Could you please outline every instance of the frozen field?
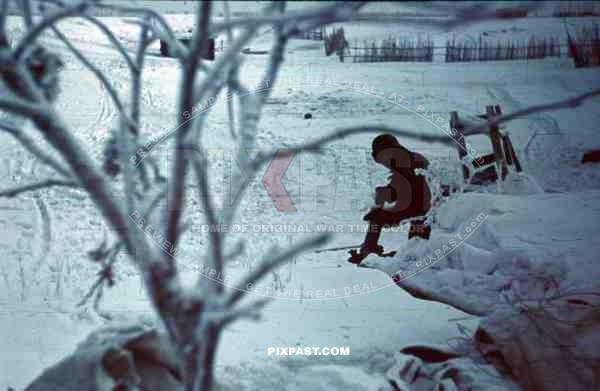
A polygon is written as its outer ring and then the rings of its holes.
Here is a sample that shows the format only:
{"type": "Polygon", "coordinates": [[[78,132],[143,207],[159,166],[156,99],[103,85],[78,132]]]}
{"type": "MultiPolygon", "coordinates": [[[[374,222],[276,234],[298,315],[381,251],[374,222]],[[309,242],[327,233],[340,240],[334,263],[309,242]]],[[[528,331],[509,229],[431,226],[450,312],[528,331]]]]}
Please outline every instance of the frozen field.
{"type": "MultiPolygon", "coordinates": [[[[393,284],[385,272],[354,267],[346,262],[346,252],[305,253],[267,279],[258,294],[273,295],[282,288],[303,292],[304,298],[277,297],[267,308],[260,323],[237,322],[226,332],[219,349],[217,379],[227,387],[247,389],[376,390],[396,351],[410,343],[444,344],[458,334],[456,319],[466,315],[446,305],[416,300],[393,284]],[[267,357],[267,346],[350,346],[350,357],[267,357]]],[[[533,104],[548,103],[600,87],[597,69],[575,70],[569,59],[453,64],[382,63],[370,64],[340,63],[335,56],[325,57],[320,42],[291,40],[280,76],[260,122],[257,149],[284,148],[315,139],[337,128],[362,123],[387,125],[436,135],[449,120],[448,111],[457,110],[462,117],[475,117],[489,104],[500,104],[506,114],[533,104]],[[303,118],[310,111],[312,119],[303,118]]],[[[592,233],[600,231],[600,169],[578,164],[584,150],[600,147],[600,99],[574,109],[539,114],[506,124],[527,176],[514,179],[515,186],[494,187],[483,194],[456,195],[447,200],[432,236],[439,238],[461,229],[461,224],[482,212],[491,216],[461,250],[465,264],[476,263],[483,250],[491,254],[528,249],[532,262],[547,256],[581,261],[563,274],[565,281],[597,287],[597,275],[590,274],[600,244],[592,233]]],[[[75,190],[54,189],[41,192],[41,200],[31,195],[0,201],[2,226],[8,234],[0,252],[3,262],[0,288],[0,388],[22,388],[48,365],[74,350],[75,344],[104,322],[90,311],[76,307],[98,270],[84,255],[101,242],[105,228],[87,196],[75,190]],[[31,276],[23,286],[21,274],[31,276]],[[51,234],[50,248],[43,245],[51,234]],[[44,227],[49,218],[51,233],[44,227]]],[[[371,135],[359,135],[329,145],[323,155],[296,155],[282,180],[298,212],[278,212],[259,178],[253,178],[236,224],[255,227],[283,225],[315,229],[320,223],[342,227],[330,246],[360,244],[364,233],[351,231],[371,205],[373,188],[385,181],[386,172],[370,160],[371,135]]],[[[56,39],[45,37],[46,45],[63,53],[66,64],[58,107],[94,156],[98,156],[118,114],[98,82],[56,39]]],[[[143,90],[143,127],[149,137],[171,130],[176,117],[176,90],[180,72],[175,60],[156,56],[148,57],[143,90]]],[[[99,32],[79,20],[62,22],[60,28],[111,77],[121,95],[128,92],[127,69],[99,32]]],[[[202,138],[211,155],[211,191],[218,200],[233,169],[225,103],[214,105],[202,138]]],[[[152,324],[154,319],[133,267],[123,262],[117,286],[106,293],[102,308],[119,319],[139,319],[152,324]]],[[[2,189],[44,178],[46,172],[9,136],[0,132],[2,189]]],[[[476,37],[485,30],[500,37],[563,36],[563,28],[559,19],[533,18],[525,20],[483,23],[456,32],[456,36],[476,37]]],[[[232,236],[246,239],[247,251],[228,267],[234,278],[260,263],[261,255],[276,246],[284,247],[301,239],[305,233],[257,232],[250,230],[232,236]]],[[[179,259],[186,278],[195,278],[206,243],[199,206],[191,196],[188,204],[192,227],[182,243],[179,259]]],[[[444,181],[456,181],[460,170],[455,149],[407,140],[399,140],[430,159],[444,181]]],[[[355,23],[344,25],[348,39],[383,39],[390,33],[411,35],[426,34],[425,29],[355,23]]],[[[398,259],[376,262],[383,271],[404,261],[402,248],[420,255],[429,250],[406,244],[406,233],[386,232],[381,238],[386,248],[401,250],[398,259]]],[[[242,80],[259,80],[265,65],[266,56],[245,56],[242,80]]],[[[120,17],[103,18],[118,32],[117,37],[131,47],[137,30],[120,17]]],[[[169,164],[168,142],[153,150],[165,173],[169,164]]],[[[254,49],[270,49],[272,36],[266,31],[248,45],[254,49]]],[[[170,15],[182,31],[192,24],[190,15],[170,15]]],[[[489,142],[481,137],[473,144],[478,153],[490,152],[489,142]]],[[[477,287],[468,286],[466,300],[477,301],[477,287]]],[[[439,45],[452,34],[430,33],[439,45]]],[[[460,322],[474,328],[475,317],[460,322]]],[[[451,284],[458,292],[463,284],[451,284]]]]}

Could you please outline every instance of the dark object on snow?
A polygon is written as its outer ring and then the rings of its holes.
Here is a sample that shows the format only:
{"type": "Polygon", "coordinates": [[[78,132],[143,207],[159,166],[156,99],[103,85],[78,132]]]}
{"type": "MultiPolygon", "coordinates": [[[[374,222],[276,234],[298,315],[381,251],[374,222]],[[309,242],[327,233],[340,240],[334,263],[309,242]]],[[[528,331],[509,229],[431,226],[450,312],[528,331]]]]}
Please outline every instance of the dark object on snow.
{"type": "Polygon", "coordinates": [[[401,353],[418,357],[422,360],[426,362],[433,363],[438,363],[446,361],[451,359],[460,357],[460,355],[452,351],[444,350],[434,346],[416,345],[412,346],[409,346],[400,350],[401,353]]]}
{"type": "Polygon", "coordinates": [[[268,51],[262,50],[251,50],[250,48],[246,48],[244,49],[240,52],[244,54],[257,55],[264,55],[269,53],[268,51]]]}
{"type": "Polygon", "coordinates": [[[111,177],[116,177],[120,172],[119,155],[118,146],[116,142],[116,138],[112,134],[107,141],[103,151],[104,157],[103,169],[105,173],[111,177]]]}
{"type": "Polygon", "coordinates": [[[595,163],[600,162],[600,150],[592,150],[585,153],[584,154],[582,158],[581,163],[595,163]]]}
{"type": "MultiPolygon", "coordinates": [[[[369,255],[363,252],[359,252],[359,249],[354,248],[347,253],[350,254],[350,258],[348,258],[348,262],[360,267],[361,262],[369,255]]],[[[399,252],[395,250],[389,251],[385,251],[382,246],[377,246],[377,251],[372,253],[382,258],[390,258],[396,255],[399,252]]]]}
{"type": "MultiPolygon", "coordinates": [[[[205,53],[200,57],[211,61],[215,59],[215,39],[211,37],[208,41],[208,47],[205,53]]],[[[162,56],[170,57],[174,57],[170,47],[169,46],[167,41],[160,39],[160,52],[162,56]]],[[[191,37],[187,37],[178,38],[178,41],[185,45],[189,47],[191,41],[191,37]]]]}
{"type": "Polygon", "coordinates": [[[304,115],[304,119],[312,119],[312,114],[310,113],[305,113],[304,115]]]}

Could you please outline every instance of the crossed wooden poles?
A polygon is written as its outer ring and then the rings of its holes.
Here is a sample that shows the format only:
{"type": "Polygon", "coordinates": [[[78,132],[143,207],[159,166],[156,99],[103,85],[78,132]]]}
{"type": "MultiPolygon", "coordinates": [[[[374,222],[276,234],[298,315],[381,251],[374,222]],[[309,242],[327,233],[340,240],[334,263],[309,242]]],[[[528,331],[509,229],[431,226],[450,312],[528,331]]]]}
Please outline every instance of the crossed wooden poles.
{"type": "MultiPolygon", "coordinates": [[[[500,172],[503,181],[508,173],[508,166],[512,167],[518,172],[522,172],[522,167],[517,156],[508,133],[503,134],[499,129],[497,125],[491,125],[488,133],[492,146],[493,152],[485,155],[476,156],[472,156],[471,165],[477,169],[485,168],[471,174],[469,165],[463,164],[463,176],[466,183],[470,184],[481,185],[498,181],[498,172],[500,172]]],[[[457,112],[453,110],[450,114],[450,123],[451,129],[455,129],[457,134],[457,150],[459,159],[463,160],[468,154],[467,146],[465,141],[465,137],[462,132],[466,127],[464,123],[460,120],[457,112]]],[[[477,117],[489,120],[503,114],[500,105],[488,105],[486,108],[486,113],[477,117]]]]}

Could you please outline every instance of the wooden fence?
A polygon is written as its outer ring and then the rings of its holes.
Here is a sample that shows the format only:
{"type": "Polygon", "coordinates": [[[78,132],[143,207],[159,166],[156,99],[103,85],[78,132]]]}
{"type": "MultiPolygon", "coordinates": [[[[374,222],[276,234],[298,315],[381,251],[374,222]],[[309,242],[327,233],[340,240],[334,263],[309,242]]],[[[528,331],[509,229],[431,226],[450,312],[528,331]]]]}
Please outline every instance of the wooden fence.
{"type": "Polygon", "coordinates": [[[483,40],[481,36],[477,43],[467,42],[457,43],[453,40],[446,43],[445,62],[495,61],[531,59],[542,59],[548,57],[561,57],[560,43],[557,37],[538,39],[532,37],[527,43],[515,41],[500,42],[492,43],[483,40]]]}
{"type": "Polygon", "coordinates": [[[301,39],[320,41],[323,41],[325,36],[325,28],[326,27],[322,26],[320,27],[312,30],[300,32],[293,37],[301,39]]]}
{"type": "Polygon", "coordinates": [[[600,66],[600,25],[596,24],[592,26],[585,26],[577,30],[574,37],[567,31],[568,51],[569,56],[574,59],[574,63],[577,68],[582,67],[600,66]]]}
{"type": "Polygon", "coordinates": [[[360,47],[356,42],[354,46],[346,48],[344,56],[351,59],[354,62],[432,62],[434,49],[433,43],[430,39],[424,40],[398,40],[394,38],[389,38],[384,40],[378,45],[374,42],[365,42],[360,47]]]}

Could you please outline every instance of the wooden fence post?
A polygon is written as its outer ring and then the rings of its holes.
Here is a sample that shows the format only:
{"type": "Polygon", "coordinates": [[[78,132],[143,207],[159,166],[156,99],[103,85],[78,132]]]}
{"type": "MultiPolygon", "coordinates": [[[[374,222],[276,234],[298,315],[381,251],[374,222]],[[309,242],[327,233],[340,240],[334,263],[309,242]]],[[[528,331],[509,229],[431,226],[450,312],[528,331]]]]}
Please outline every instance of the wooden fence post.
{"type": "MultiPolygon", "coordinates": [[[[465,141],[462,132],[463,126],[459,120],[457,111],[451,111],[450,114],[450,130],[454,129],[456,131],[458,138],[456,141],[458,144],[457,149],[459,157],[462,160],[467,154],[467,150],[465,141]]],[[[469,168],[464,164],[462,165],[463,171],[463,177],[465,181],[469,178],[469,168]]]]}
{"type": "Polygon", "coordinates": [[[517,172],[522,172],[522,168],[512,144],[512,142],[508,134],[502,135],[503,146],[508,164],[514,166],[517,172]]]}
{"type": "MultiPolygon", "coordinates": [[[[498,125],[491,125],[489,131],[489,136],[492,144],[493,150],[496,160],[496,166],[500,173],[502,180],[506,177],[508,170],[504,152],[503,152],[501,136],[499,130],[498,125]]],[[[493,106],[489,104],[486,108],[486,119],[489,120],[497,116],[501,115],[501,110],[499,105],[493,106]]]]}

